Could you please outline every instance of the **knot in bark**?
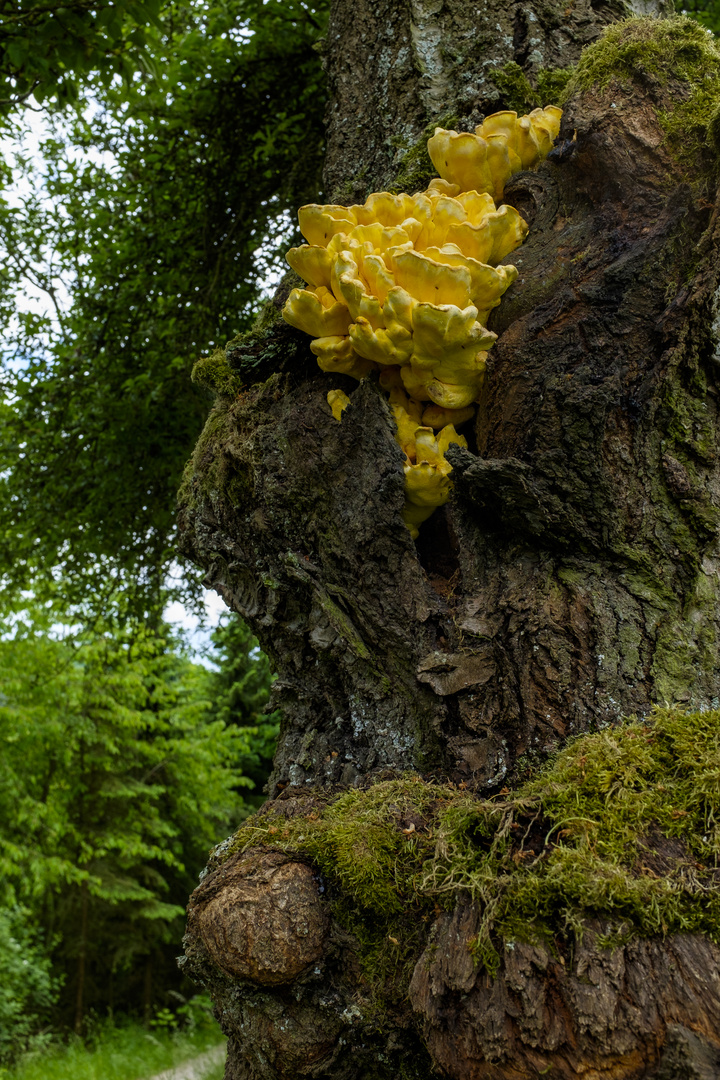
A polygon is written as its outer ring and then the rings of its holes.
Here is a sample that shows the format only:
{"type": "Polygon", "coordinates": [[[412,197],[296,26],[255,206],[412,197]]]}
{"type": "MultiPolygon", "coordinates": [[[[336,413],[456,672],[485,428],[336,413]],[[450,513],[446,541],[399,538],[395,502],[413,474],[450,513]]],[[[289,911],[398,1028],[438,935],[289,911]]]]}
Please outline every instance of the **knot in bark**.
{"type": "Polygon", "coordinates": [[[317,880],[310,867],[281,852],[257,850],[233,857],[201,884],[192,896],[189,909],[189,928],[194,926],[215,965],[231,976],[267,986],[292,982],[322,956],[329,919],[320,895],[317,880]]]}

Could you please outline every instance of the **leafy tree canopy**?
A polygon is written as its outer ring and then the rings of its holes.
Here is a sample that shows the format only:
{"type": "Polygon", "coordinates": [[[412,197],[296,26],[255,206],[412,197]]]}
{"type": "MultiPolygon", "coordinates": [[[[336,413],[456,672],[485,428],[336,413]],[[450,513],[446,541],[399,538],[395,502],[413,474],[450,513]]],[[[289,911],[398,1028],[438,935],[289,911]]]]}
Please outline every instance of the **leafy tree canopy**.
{"type": "MultiPolygon", "coordinates": [[[[0,565],[15,588],[31,581],[76,600],[121,587],[147,608],[163,591],[174,546],[174,499],[183,468],[208,409],[208,398],[189,381],[190,368],[199,354],[248,326],[257,310],[262,283],[279,263],[278,240],[290,233],[289,210],[319,195],[325,91],[315,42],[323,29],[326,2],[240,0],[200,3],[166,5],[158,12],[162,30],[149,23],[141,47],[151,50],[154,74],[138,71],[133,78],[111,80],[96,54],[98,72],[88,74],[77,109],[53,117],[41,141],[42,161],[18,154],[13,173],[35,192],[0,204],[0,241],[5,251],[0,287],[6,316],[16,313],[4,343],[5,376],[0,455],[0,565]],[[30,306],[16,303],[17,290],[29,284],[54,301],[53,314],[41,318],[30,306]]],[[[98,5],[88,24],[94,26],[105,9],[98,5]]],[[[31,66],[25,76],[29,85],[36,77],[31,66]]]]}
{"type": "MultiPolygon", "coordinates": [[[[135,612],[159,608],[174,550],[174,494],[210,402],[188,377],[195,357],[249,326],[266,285],[280,265],[279,251],[290,242],[296,205],[321,197],[322,121],[326,94],[316,43],[324,30],[329,0],[96,0],[68,0],[61,6],[37,0],[0,0],[0,114],[19,131],[23,107],[49,106],[38,159],[23,152],[0,168],[0,183],[24,182],[25,195],[0,201],[0,315],[6,324],[0,428],[0,571],[11,588],[32,587],[101,609],[110,593],[122,592],[135,612]],[[21,290],[49,297],[51,315],[38,315],[37,306],[17,299],[21,290]]],[[[679,6],[714,31],[720,31],[719,0],[696,0],[679,6]]]]}
{"type": "Polygon", "coordinates": [[[107,86],[115,74],[131,80],[139,63],[148,72],[155,70],[148,49],[150,28],[161,28],[158,16],[161,0],[66,0],[61,4],[40,0],[0,0],[0,111],[6,114],[14,107],[26,103],[31,96],[37,103],[53,98],[60,105],[78,100],[80,81],[91,72],[97,72],[103,84],[107,86]]]}

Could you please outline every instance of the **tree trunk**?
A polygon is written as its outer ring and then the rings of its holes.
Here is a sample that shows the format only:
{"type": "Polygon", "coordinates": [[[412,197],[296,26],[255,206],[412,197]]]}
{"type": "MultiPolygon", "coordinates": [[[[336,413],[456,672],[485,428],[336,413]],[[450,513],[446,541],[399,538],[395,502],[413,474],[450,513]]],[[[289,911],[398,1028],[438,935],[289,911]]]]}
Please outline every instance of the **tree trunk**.
{"type": "MultiPolygon", "coordinates": [[[[579,81],[566,105],[556,149],[540,167],[514,176],[503,195],[531,224],[527,243],[509,257],[521,274],[489,322],[499,338],[489,357],[485,390],[468,449],[450,448],[455,495],[412,539],[402,523],[403,471],[389,408],[377,384],[319,373],[304,336],[281,323],[227,348],[227,361],[246,382],[242,394],[221,396],[201,438],[180,504],[184,551],[207,570],[207,582],[251,625],[279,672],[272,705],[284,715],[270,794],[284,800],[323,787],[363,785],[412,768],[487,796],[517,784],[528,768],[575,734],[591,731],[662,702],[705,709],[720,697],[717,657],[719,599],[716,315],[718,226],[715,152],[689,133],[680,152],[663,126],[665,115],[692,93],[680,73],[664,79],[639,66],[621,79],[579,81]],[[331,417],[325,395],[340,386],[352,399],[339,424],[331,417]]],[[[396,1001],[385,1024],[373,1027],[356,1003],[364,997],[347,933],[333,921],[323,962],[301,978],[284,974],[294,947],[284,922],[272,978],[227,960],[252,933],[251,904],[305,882],[306,863],[261,853],[224,861],[220,851],[192,901],[187,964],[212,989],[231,1042],[226,1078],[360,1077],[429,1074],[430,1063],[457,1080],[578,1075],[626,1078],[716,1075],[719,1024],[717,951],[701,937],[675,937],[602,951],[594,923],[566,968],[545,948],[519,946],[493,978],[467,960],[478,911],[463,898],[426,933],[407,1000],[396,1001]],[[422,1031],[431,1059],[416,1040],[422,1031]]],[[[469,6],[457,0],[359,3],[336,0],[324,49],[331,91],[326,176],[327,198],[347,204],[406,180],[427,125],[453,114],[463,130],[506,103],[513,61],[534,85],[546,68],[569,67],[610,21],[629,13],[622,4],[469,6]]],[[[326,927],[303,908],[307,934],[326,927]]]]}
{"type": "Polygon", "coordinates": [[[84,1004],[86,972],[88,930],[89,904],[89,893],[87,881],[83,881],[81,885],[81,909],[80,918],[75,1005],[74,1030],[77,1035],[82,1034],[84,1023],[84,1004]]]}

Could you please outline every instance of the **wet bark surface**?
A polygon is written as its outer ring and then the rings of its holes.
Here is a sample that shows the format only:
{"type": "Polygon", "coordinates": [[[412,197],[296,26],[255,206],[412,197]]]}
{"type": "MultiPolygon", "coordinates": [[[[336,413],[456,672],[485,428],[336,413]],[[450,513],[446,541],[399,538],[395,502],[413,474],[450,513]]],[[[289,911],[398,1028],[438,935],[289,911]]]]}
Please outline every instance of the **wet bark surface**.
{"type": "MultiPolygon", "coordinates": [[[[377,384],[318,373],[304,336],[283,325],[228,354],[230,365],[247,376],[242,394],[219,401],[198,446],[180,510],[184,552],[207,570],[207,581],[252,627],[279,671],[272,703],[284,716],[270,795],[360,783],[411,768],[493,794],[568,738],[663,702],[705,708],[720,698],[717,656],[719,593],[718,345],[713,328],[718,280],[718,206],[707,160],[681,166],[669,153],[659,117],[683,87],[650,81],[590,89],[567,103],[557,148],[536,171],[515,176],[505,196],[531,223],[527,243],[510,257],[521,273],[490,321],[499,338],[489,357],[486,387],[466,450],[451,448],[456,493],[412,541],[402,523],[403,471],[388,405],[377,384]],[[339,387],[351,396],[340,423],[333,418],[325,395],[339,387]]],[[[718,950],[702,938],[678,937],[603,948],[600,924],[589,926],[573,954],[516,943],[493,978],[475,967],[469,951],[478,914],[466,903],[436,919],[415,969],[410,993],[377,1022],[351,939],[329,917],[312,960],[293,949],[306,936],[279,919],[268,966],[293,978],[258,979],[262,958],[241,971],[226,961],[244,875],[270,886],[271,852],[266,870],[244,871],[223,902],[223,877],[209,877],[192,900],[186,967],[210,988],[230,1044],[226,1080],[279,1080],[299,1076],[354,1080],[396,1076],[401,1062],[459,1080],[530,1080],[545,1074],[635,1080],[696,1080],[720,1074],[718,950]]],[[[347,203],[390,181],[400,153],[388,140],[397,129],[402,149],[441,108],[466,116],[498,100],[481,80],[484,28],[464,5],[337,4],[326,44],[332,90],[327,187],[347,203]],[[420,42],[458,59],[437,69],[411,59],[420,42]]],[[[527,8],[496,14],[504,30],[492,48],[525,68],[573,63],[578,48],[618,13],[575,5],[555,38],[549,12],[537,13],[539,44],[533,44],[527,8]]],[[[297,870],[309,891],[297,915],[316,909],[305,870],[297,870]]],[[[263,907],[243,894],[250,925],[263,907]]]]}

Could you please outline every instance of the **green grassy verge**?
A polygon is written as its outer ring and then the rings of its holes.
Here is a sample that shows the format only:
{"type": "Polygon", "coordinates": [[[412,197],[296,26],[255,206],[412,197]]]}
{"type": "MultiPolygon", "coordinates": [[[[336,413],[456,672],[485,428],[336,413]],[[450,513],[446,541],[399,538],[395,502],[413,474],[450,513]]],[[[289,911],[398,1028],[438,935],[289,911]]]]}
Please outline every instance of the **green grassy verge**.
{"type": "MultiPolygon", "coordinates": [[[[35,1051],[27,1055],[13,1068],[0,1070],[0,1080],[144,1080],[193,1058],[224,1041],[220,1029],[214,1024],[180,1032],[147,1028],[138,1022],[119,1025],[105,1023],[98,1025],[89,1043],[73,1037],[68,1044],[50,1046],[41,1051],[35,1051]]],[[[224,1067],[221,1063],[203,1074],[203,1080],[221,1080],[224,1067]]]]}

